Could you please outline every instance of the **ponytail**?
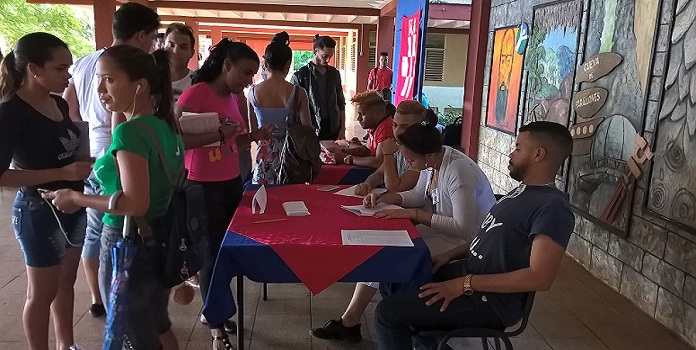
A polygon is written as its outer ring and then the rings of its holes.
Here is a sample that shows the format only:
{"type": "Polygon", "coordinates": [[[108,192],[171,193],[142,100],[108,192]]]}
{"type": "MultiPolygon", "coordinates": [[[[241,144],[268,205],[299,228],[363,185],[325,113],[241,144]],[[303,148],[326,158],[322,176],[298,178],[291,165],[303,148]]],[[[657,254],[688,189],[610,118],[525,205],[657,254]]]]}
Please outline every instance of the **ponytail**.
{"type": "Polygon", "coordinates": [[[151,94],[156,97],[156,111],[154,115],[168,123],[175,131],[177,128],[173,112],[172,89],[170,71],[170,66],[169,53],[164,50],[160,49],[155,51],[151,54],[156,67],[155,74],[153,74],[152,79],[148,76],[148,81],[151,87],[151,94]]]}
{"type": "Polygon", "coordinates": [[[4,102],[16,93],[22,82],[24,74],[18,70],[15,65],[15,60],[14,51],[10,51],[4,58],[0,66],[0,102],[4,102]]]}

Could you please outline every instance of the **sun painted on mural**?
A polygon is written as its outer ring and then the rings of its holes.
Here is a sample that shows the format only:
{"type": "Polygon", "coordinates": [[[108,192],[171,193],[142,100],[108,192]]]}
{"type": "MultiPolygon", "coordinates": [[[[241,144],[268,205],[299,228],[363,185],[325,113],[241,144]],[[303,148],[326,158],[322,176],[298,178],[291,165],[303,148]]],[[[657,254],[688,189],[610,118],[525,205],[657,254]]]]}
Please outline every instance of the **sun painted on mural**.
{"type": "Polygon", "coordinates": [[[522,70],[523,56],[518,53],[515,47],[515,41],[519,28],[514,28],[503,28],[495,30],[492,60],[491,77],[489,92],[489,104],[486,125],[508,133],[514,134],[516,127],[517,114],[520,94],[520,85],[522,70]]]}

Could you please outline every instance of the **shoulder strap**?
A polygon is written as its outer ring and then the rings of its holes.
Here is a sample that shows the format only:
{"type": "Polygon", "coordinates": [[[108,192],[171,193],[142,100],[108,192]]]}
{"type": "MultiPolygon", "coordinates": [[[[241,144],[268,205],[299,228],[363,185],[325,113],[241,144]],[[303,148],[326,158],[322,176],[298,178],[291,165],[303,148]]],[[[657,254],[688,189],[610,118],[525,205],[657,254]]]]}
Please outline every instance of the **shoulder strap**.
{"type": "Polygon", "coordinates": [[[294,86],[294,88],[293,95],[294,93],[293,101],[294,121],[296,123],[301,123],[300,117],[299,114],[299,100],[298,98],[299,90],[298,86],[294,86]]]}
{"type": "MultiPolygon", "coordinates": [[[[171,185],[176,187],[180,184],[180,180],[179,180],[177,175],[173,174],[170,170],[169,164],[167,159],[164,153],[163,146],[161,142],[157,136],[152,128],[147,124],[138,120],[132,120],[137,124],[142,127],[155,144],[157,148],[158,154],[160,159],[171,185]]],[[[183,166],[183,162],[179,167],[179,172],[181,172],[183,166]]]]}

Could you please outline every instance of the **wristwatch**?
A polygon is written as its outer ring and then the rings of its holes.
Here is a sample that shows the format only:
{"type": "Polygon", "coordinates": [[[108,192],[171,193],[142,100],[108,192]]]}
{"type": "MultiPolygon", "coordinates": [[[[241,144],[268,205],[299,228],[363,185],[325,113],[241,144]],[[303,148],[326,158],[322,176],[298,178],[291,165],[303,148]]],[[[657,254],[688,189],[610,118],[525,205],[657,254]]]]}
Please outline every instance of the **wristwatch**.
{"type": "Polygon", "coordinates": [[[343,160],[344,164],[352,164],[352,155],[346,155],[343,160]]]}
{"type": "Polygon", "coordinates": [[[474,291],[471,287],[471,279],[473,275],[471,274],[467,274],[464,278],[463,287],[463,291],[464,295],[469,296],[473,295],[474,291]]]}

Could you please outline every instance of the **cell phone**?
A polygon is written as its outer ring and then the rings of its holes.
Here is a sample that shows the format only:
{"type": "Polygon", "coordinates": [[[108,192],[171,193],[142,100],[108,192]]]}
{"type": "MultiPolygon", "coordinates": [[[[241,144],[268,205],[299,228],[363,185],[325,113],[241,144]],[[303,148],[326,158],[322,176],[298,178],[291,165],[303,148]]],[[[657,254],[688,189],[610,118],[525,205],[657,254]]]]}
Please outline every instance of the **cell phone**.
{"type": "Polygon", "coordinates": [[[329,192],[340,188],[340,186],[333,185],[329,185],[329,186],[322,187],[317,190],[322,191],[329,192]]]}

